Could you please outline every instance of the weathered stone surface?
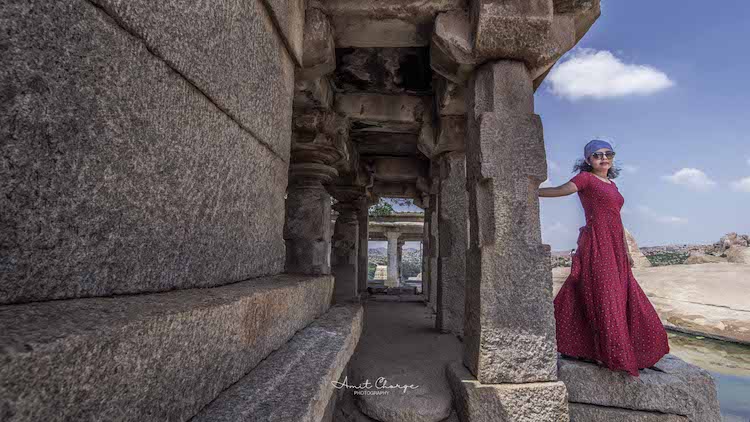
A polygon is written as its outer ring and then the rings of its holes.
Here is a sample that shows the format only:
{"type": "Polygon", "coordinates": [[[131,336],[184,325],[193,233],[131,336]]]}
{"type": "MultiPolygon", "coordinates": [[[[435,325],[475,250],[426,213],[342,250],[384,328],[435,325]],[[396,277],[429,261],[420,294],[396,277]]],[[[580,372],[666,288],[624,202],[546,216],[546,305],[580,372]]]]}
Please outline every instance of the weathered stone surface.
{"type": "Polygon", "coordinates": [[[286,272],[304,274],[330,274],[331,210],[331,196],[320,183],[314,184],[293,184],[289,186],[286,203],[286,222],[284,226],[284,239],[286,243],[286,272]]]}
{"type": "Polygon", "coordinates": [[[431,97],[422,97],[403,95],[388,95],[359,93],[336,95],[335,110],[346,115],[352,120],[352,131],[371,131],[382,132],[419,133],[422,126],[423,116],[426,109],[431,106],[431,97]]]}
{"type": "Polygon", "coordinates": [[[470,242],[467,260],[464,362],[481,383],[554,381],[556,377],[556,351],[549,246],[541,244],[541,230],[539,226],[539,208],[536,188],[547,176],[540,118],[534,114],[531,81],[522,62],[503,61],[484,65],[472,80],[467,151],[467,181],[469,196],[469,214],[470,242]],[[527,162],[543,163],[532,167],[522,164],[527,162]]]}
{"type": "Polygon", "coordinates": [[[354,395],[360,410],[373,419],[385,422],[435,422],[442,421],[449,416],[453,407],[451,389],[445,376],[445,365],[449,362],[460,359],[461,344],[454,335],[437,333],[432,326],[431,312],[420,303],[400,303],[368,302],[365,307],[365,327],[358,349],[351,361],[349,384],[360,385],[369,380],[370,393],[388,393],[377,395],[354,395]],[[379,382],[381,387],[412,386],[416,388],[378,388],[375,384],[379,382]]]}
{"type": "Polygon", "coordinates": [[[313,0],[310,5],[325,11],[332,19],[335,29],[337,47],[401,47],[428,46],[434,18],[439,12],[466,8],[466,0],[443,0],[426,2],[418,0],[389,0],[373,2],[367,2],[347,0],[313,0]]]}
{"type": "Polygon", "coordinates": [[[294,58],[297,64],[302,63],[303,53],[303,42],[305,22],[305,0],[255,0],[264,2],[272,15],[276,26],[282,31],[278,36],[283,38],[290,53],[294,58]]]}
{"type": "Polygon", "coordinates": [[[558,363],[559,377],[567,386],[570,402],[592,404],[604,406],[646,411],[653,411],[686,416],[692,421],[720,421],[719,408],[714,381],[708,372],[695,366],[688,364],[676,357],[668,354],[655,365],[655,369],[642,369],[638,378],[622,373],[612,371],[594,364],[564,359],[560,359],[558,363]]]}
{"type": "Polygon", "coordinates": [[[359,248],[358,257],[358,293],[361,294],[367,291],[369,248],[369,244],[368,240],[369,236],[369,231],[368,227],[369,219],[369,205],[361,208],[358,213],[359,248]]]}
{"type": "Polygon", "coordinates": [[[466,110],[465,89],[463,85],[451,82],[444,78],[436,78],[436,81],[432,83],[435,87],[435,91],[436,103],[439,115],[443,116],[448,115],[466,115],[466,110]]]}
{"type": "Polygon", "coordinates": [[[434,31],[431,40],[431,50],[430,63],[433,70],[454,83],[464,83],[469,77],[480,61],[474,54],[472,42],[472,28],[469,16],[463,9],[439,14],[435,21],[434,31]]]}
{"type": "Polygon", "coordinates": [[[439,122],[437,140],[437,144],[434,151],[434,155],[439,155],[448,152],[456,151],[461,152],[465,151],[466,145],[466,116],[442,116],[439,122]]]}
{"type": "Polygon", "coordinates": [[[419,48],[337,48],[336,53],[337,70],[334,74],[334,83],[339,91],[347,92],[366,91],[371,93],[394,94],[408,94],[423,95],[431,93],[432,72],[429,66],[430,52],[427,47],[419,48]]]}
{"type": "Polygon", "coordinates": [[[387,182],[416,182],[419,177],[426,176],[427,170],[427,164],[426,160],[420,160],[412,158],[398,157],[380,157],[373,160],[373,164],[375,171],[375,176],[377,180],[387,182]]]}
{"type": "MultiPolygon", "coordinates": [[[[294,85],[294,61],[288,54],[280,36],[274,28],[271,17],[261,1],[228,0],[217,2],[199,2],[185,5],[178,1],[153,2],[146,0],[91,0],[125,29],[146,45],[148,51],[165,61],[167,65],[185,78],[225,112],[281,157],[288,161],[291,111],[289,107],[294,85]]],[[[270,0],[271,5],[278,14],[282,6],[290,5],[283,13],[290,17],[289,25],[295,19],[299,20],[299,41],[301,41],[302,0],[270,0]],[[300,15],[293,17],[295,11],[300,15]]],[[[112,63],[112,69],[132,72],[128,65],[119,66],[112,63]]],[[[110,55],[106,50],[107,44],[101,43],[101,55],[110,55]]],[[[93,68],[88,70],[95,74],[100,73],[93,68]]],[[[46,33],[41,39],[52,36],[46,33]]],[[[87,58],[92,53],[85,51],[87,58]]]]}
{"type": "Polygon", "coordinates": [[[471,2],[471,18],[474,31],[474,54],[485,59],[511,59],[524,61],[531,69],[549,60],[555,55],[555,47],[552,38],[553,5],[551,0],[477,0],[471,2]]]}
{"type": "Polygon", "coordinates": [[[247,373],[271,352],[281,346],[299,330],[328,309],[333,287],[332,277],[300,277],[282,275],[246,281],[216,288],[183,290],[164,293],[103,298],[76,299],[0,307],[0,391],[6,421],[121,420],[156,421],[184,421],[191,417],[220,393],[247,373]]]}
{"type": "Polygon", "coordinates": [[[440,190],[438,208],[439,231],[442,239],[439,255],[438,291],[437,296],[438,304],[436,325],[438,329],[454,333],[460,337],[463,336],[465,299],[465,273],[467,237],[467,229],[468,201],[466,189],[465,156],[462,150],[445,154],[441,159],[440,190]]]}
{"type": "Polygon", "coordinates": [[[439,166],[436,162],[432,162],[430,171],[432,184],[432,188],[430,196],[430,204],[436,204],[431,213],[431,220],[429,225],[430,233],[430,251],[429,298],[428,302],[430,307],[433,312],[437,313],[437,294],[438,272],[438,260],[440,244],[439,227],[439,216],[437,210],[437,205],[439,202],[439,166]]]}
{"type": "Polygon", "coordinates": [[[297,71],[297,79],[302,79],[306,80],[319,78],[329,73],[333,72],[336,66],[336,58],[333,31],[332,27],[326,15],[318,9],[310,8],[306,12],[305,18],[304,41],[303,39],[304,48],[302,59],[302,68],[297,71]]]}
{"type": "Polygon", "coordinates": [[[700,251],[690,251],[689,255],[684,264],[697,264],[716,263],[727,262],[726,258],[706,254],[700,251]]]}
{"type": "Polygon", "coordinates": [[[330,310],[293,336],[287,343],[272,353],[247,375],[220,395],[191,420],[196,422],[243,421],[286,421],[317,422],[322,420],[336,387],[337,383],[359,340],[362,328],[362,306],[358,304],[334,305],[330,310]]]}
{"type": "Polygon", "coordinates": [[[627,229],[624,229],[628,248],[629,255],[631,256],[634,261],[634,268],[643,268],[650,267],[653,265],[640,250],[634,237],[627,229]]]}
{"type": "Polygon", "coordinates": [[[733,263],[746,264],[750,264],[750,247],[746,247],[734,245],[725,251],[728,262],[733,263]]]}
{"type": "Polygon", "coordinates": [[[356,144],[361,157],[367,159],[372,156],[414,157],[418,152],[418,135],[413,134],[373,132],[368,131],[366,132],[357,132],[352,134],[352,142],[356,144]]]}
{"type": "Polygon", "coordinates": [[[295,93],[293,103],[294,110],[302,110],[318,108],[321,109],[329,109],[332,107],[334,96],[330,81],[326,76],[321,78],[310,80],[297,80],[295,83],[295,93]]]}
{"type": "Polygon", "coordinates": [[[334,301],[344,301],[358,298],[359,290],[358,282],[359,264],[359,241],[360,235],[358,217],[359,211],[363,206],[364,190],[356,187],[343,187],[336,186],[334,190],[334,196],[339,201],[334,207],[338,212],[331,242],[331,259],[332,271],[335,277],[334,301]]]}
{"type": "MultiPolygon", "coordinates": [[[[0,19],[13,47],[0,56],[0,79],[5,100],[0,107],[0,137],[4,165],[0,169],[0,206],[3,210],[0,226],[0,304],[65,298],[159,291],[180,288],[219,285],[282,271],[283,196],[287,165],[280,150],[288,149],[288,138],[277,143],[255,138],[171,66],[150,52],[142,40],[125,31],[101,9],[87,2],[24,2],[0,7],[0,19]]],[[[269,122],[285,112],[292,100],[283,81],[275,90],[263,93],[263,108],[252,108],[253,100],[241,97],[256,122],[269,122]]],[[[268,87],[285,78],[286,67],[274,51],[258,52],[257,57],[267,57],[268,87]]],[[[267,28],[253,16],[246,17],[251,33],[263,39],[267,28]]],[[[283,118],[271,126],[276,133],[284,132],[283,118]]],[[[274,41],[267,41],[264,48],[271,48],[274,41]]]]}
{"type": "Polygon", "coordinates": [[[597,422],[606,421],[629,422],[688,422],[689,418],[678,415],[616,408],[575,403],[569,403],[570,422],[597,422]]]}
{"type": "Polygon", "coordinates": [[[455,397],[455,404],[460,420],[476,422],[492,421],[509,422],[568,421],[568,404],[566,398],[566,386],[561,382],[526,383],[522,384],[482,384],[459,362],[453,362],[446,366],[446,373],[455,397]]]}

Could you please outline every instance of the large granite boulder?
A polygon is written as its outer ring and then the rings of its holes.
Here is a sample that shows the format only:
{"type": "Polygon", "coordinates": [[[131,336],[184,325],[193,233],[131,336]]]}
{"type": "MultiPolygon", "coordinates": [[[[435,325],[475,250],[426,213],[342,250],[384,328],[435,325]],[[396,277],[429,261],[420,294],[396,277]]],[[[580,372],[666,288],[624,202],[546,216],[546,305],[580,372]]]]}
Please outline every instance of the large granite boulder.
{"type": "Polygon", "coordinates": [[[727,262],[727,259],[704,253],[703,251],[694,250],[690,251],[689,255],[684,264],[699,264],[712,263],[727,262]]]}
{"type": "Polygon", "coordinates": [[[652,264],[640,250],[634,237],[627,229],[624,229],[630,255],[633,259],[634,263],[634,268],[639,268],[652,267],[652,264]]]}
{"type": "Polygon", "coordinates": [[[746,247],[734,245],[725,251],[725,254],[728,262],[735,263],[745,264],[750,263],[750,247],[746,247]]]}

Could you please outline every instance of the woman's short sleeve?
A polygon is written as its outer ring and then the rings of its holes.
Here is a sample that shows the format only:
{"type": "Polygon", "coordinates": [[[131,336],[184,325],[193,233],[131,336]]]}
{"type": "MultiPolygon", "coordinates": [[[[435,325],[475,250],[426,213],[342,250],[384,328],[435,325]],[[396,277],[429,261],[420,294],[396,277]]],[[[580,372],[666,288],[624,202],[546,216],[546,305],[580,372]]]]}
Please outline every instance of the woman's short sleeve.
{"type": "Polygon", "coordinates": [[[573,182],[576,186],[578,191],[584,191],[587,187],[590,181],[590,175],[586,172],[581,170],[577,175],[570,179],[570,182],[573,182]]]}

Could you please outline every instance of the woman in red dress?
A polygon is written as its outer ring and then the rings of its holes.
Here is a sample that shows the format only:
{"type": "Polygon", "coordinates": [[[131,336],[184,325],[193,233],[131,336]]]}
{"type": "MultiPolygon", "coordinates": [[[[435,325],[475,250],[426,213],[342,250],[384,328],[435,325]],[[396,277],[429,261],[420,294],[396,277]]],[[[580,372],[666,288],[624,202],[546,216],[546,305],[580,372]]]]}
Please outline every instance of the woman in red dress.
{"type": "Polygon", "coordinates": [[[633,276],[631,269],[633,261],[629,254],[620,213],[624,200],[613,180],[619,171],[612,165],[615,153],[607,141],[593,140],[584,147],[584,158],[575,167],[581,171],[568,182],[558,187],[539,189],[539,197],[552,197],[563,196],[578,192],[586,216],[586,225],[579,229],[578,246],[572,260],[571,272],[554,301],[558,351],[564,355],[598,362],[612,370],[626,372],[637,377],[639,369],[651,367],[669,352],[667,335],[655,310],[633,276]]]}

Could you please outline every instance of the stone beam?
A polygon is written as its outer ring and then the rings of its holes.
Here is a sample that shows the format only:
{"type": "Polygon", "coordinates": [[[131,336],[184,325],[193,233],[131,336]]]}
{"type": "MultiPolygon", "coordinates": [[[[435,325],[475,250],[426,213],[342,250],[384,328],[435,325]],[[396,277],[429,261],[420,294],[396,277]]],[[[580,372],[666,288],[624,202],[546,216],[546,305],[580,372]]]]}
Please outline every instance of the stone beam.
{"type": "Polygon", "coordinates": [[[406,95],[392,95],[361,93],[337,94],[334,107],[337,111],[346,115],[352,120],[352,131],[365,131],[411,133],[416,134],[421,130],[425,110],[431,107],[432,98],[406,95]]]}
{"type": "Polygon", "coordinates": [[[452,11],[441,14],[436,19],[431,41],[431,68],[453,83],[464,83],[478,64],[497,59],[511,59],[524,62],[531,73],[532,80],[543,78],[556,61],[580,40],[600,14],[599,0],[568,1],[553,5],[552,0],[472,0],[470,12],[452,11]]]}
{"type": "Polygon", "coordinates": [[[351,139],[356,146],[361,156],[372,156],[376,155],[387,156],[407,156],[412,157],[416,155],[418,151],[417,147],[418,141],[418,136],[413,134],[374,132],[357,132],[352,134],[351,139]]]}
{"type": "Polygon", "coordinates": [[[407,182],[416,183],[418,178],[426,176],[427,170],[427,161],[408,157],[376,157],[372,158],[367,158],[371,161],[375,171],[375,180],[390,183],[407,182]]]}
{"type": "Polygon", "coordinates": [[[416,187],[416,183],[407,183],[405,182],[397,183],[379,182],[380,181],[374,183],[372,189],[372,193],[380,197],[399,198],[416,198],[421,196],[421,191],[416,187]]]}
{"type": "Polygon", "coordinates": [[[312,0],[309,5],[324,10],[332,19],[336,35],[336,46],[341,47],[401,47],[424,46],[429,44],[432,23],[436,14],[450,10],[466,8],[466,0],[440,0],[425,2],[421,0],[385,0],[374,2],[365,2],[358,0],[312,0]]]}

